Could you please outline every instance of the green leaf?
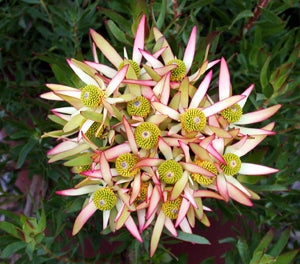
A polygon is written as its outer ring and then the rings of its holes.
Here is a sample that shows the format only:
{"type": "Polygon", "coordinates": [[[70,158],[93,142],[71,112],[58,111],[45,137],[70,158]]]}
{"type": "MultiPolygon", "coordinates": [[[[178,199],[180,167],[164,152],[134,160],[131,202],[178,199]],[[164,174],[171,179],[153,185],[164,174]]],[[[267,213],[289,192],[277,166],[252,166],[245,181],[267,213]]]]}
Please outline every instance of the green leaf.
{"type": "Polygon", "coordinates": [[[265,62],[261,70],[260,75],[260,83],[262,88],[262,92],[263,92],[265,96],[269,97],[270,93],[269,89],[267,88],[270,88],[269,80],[268,75],[268,70],[269,64],[271,60],[271,56],[269,56],[265,62]]]}
{"type": "Polygon", "coordinates": [[[108,20],[106,24],[109,30],[114,36],[117,40],[125,44],[130,46],[132,45],[126,38],[126,36],[124,32],[119,29],[115,23],[111,20],[108,20]]]}
{"type": "Polygon", "coordinates": [[[186,241],[193,243],[200,244],[204,244],[208,245],[211,243],[204,237],[199,235],[187,233],[182,231],[178,231],[178,235],[177,238],[181,240],[186,241]]]}
{"type": "Polygon", "coordinates": [[[262,259],[264,253],[274,237],[274,230],[272,229],[270,229],[267,233],[262,239],[254,251],[253,256],[253,257],[250,262],[250,264],[257,264],[261,262],[256,262],[262,259]]]}
{"type": "Polygon", "coordinates": [[[21,223],[18,215],[7,210],[1,209],[0,210],[0,215],[5,215],[3,216],[8,217],[14,221],[15,223],[16,224],[20,226],[21,226],[21,223]]]}
{"type": "Polygon", "coordinates": [[[266,254],[264,254],[257,264],[271,264],[275,263],[276,259],[276,258],[273,257],[266,254]]]}
{"type": "Polygon", "coordinates": [[[108,17],[115,22],[121,27],[123,28],[123,30],[128,32],[130,30],[131,24],[128,20],[129,19],[126,19],[122,16],[114,11],[110,9],[104,8],[99,6],[99,11],[104,14],[104,15],[108,17]]]}
{"type": "Polygon", "coordinates": [[[3,249],[0,257],[3,258],[7,258],[11,256],[11,255],[15,253],[19,250],[26,247],[27,244],[26,243],[22,241],[17,241],[19,242],[15,242],[8,245],[3,249]]]}
{"type": "Polygon", "coordinates": [[[101,123],[103,119],[103,115],[99,113],[92,111],[81,111],[80,114],[84,117],[91,120],[101,123]]]}
{"type": "Polygon", "coordinates": [[[287,228],[281,233],[279,238],[268,254],[275,257],[279,255],[282,251],[286,245],[289,239],[290,235],[290,228],[287,228]]]}
{"type": "Polygon", "coordinates": [[[90,154],[84,154],[77,157],[76,157],[64,163],[64,166],[79,166],[90,165],[92,162],[92,158],[91,160],[90,154]]]}
{"type": "Polygon", "coordinates": [[[1,221],[3,222],[0,222],[0,229],[6,232],[12,236],[17,238],[22,239],[22,238],[19,233],[18,230],[17,226],[16,226],[11,223],[5,221],[1,221]]]}
{"type": "Polygon", "coordinates": [[[143,66],[146,71],[154,81],[159,81],[161,78],[161,76],[154,71],[153,68],[152,68],[149,66],[145,64],[143,66]]]}
{"type": "Polygon", "coordinates": [[[238,251],[241,258],[243,264],[248,264],[250,261],[250,252],[247,242],[243,239],[239,239],[236,246],[237,246],[238,251]]]}
{"type": "Polygon", "coordinates": [[[214,257],[210,257],[206,259],[201,262],[200,264],[215,264],[216,262],[215,263],[215,258],[214,257]]]}
{"type": "Polygon", "coordinates": [[[71,86],[73,85],[72,81],[70,81],[71,76],[75,73],[73,73],[71,72],[69,67],[65,66],[66,65],[61,66],[58,64],[52,64],[51,67],[52,70],[55,76],[55,77],[59,83],[71,86]]]}
{"type": "Polygon", "coordinates": [[[156,26],[159,28],[162,28],[163,24],[164,23],[166,14],[167,2],[166,0],[162,0],[161,7],[158,18],[156,22],[156,26]]]}
{"type": "Polygon", "coordinates": [[[12,133],[10,136],[11,139],[16,140],[27,138],[28,138],[29,134],[30,136],[30,131],[26,130],[21,130],[23,131],[17,131],[16,133],[12,133]]]}
{"type": "Polygon", "coordinates": [[[37,143],[37,141],[32,135],[29,139],[29,140],[22,148],[19,154],[19,156],[17,162],[17,167],[18,169],[21,168],[25,161],[29,153],[34,147],[37,143]]]}
{"type": "Polygon", "coordinates": [[[55,115],[48,115],[48,118],[52,121],[60,125],[64,126],[67,122],[67,121],[55,115]]]}
{"type": "Polygon", "coordinates": [[[46,216],[44,208],[44,206],[42,206],[41,214],[39,219],[38,222],[37,228],[37,232],[43,232],[45,230],[47,222],[46,224],[46,216]]]}
{"type": "Polygon", "coordinates": [[[270,82],[272,85],[275,92],[279,92],[278,91],[283,85],[285,83],[289,76],[290,71],[293,69],[293,64],[291,61],[290,63],[286,63],[277,68],[275,71],[273,71],[270,77],[270,82]]]}
{"type": "Polygon", "coordinates": [[[60,153],[52,156],[49,160],[48,162],[50,163],[53,162],[64,159],[71,157],[74,155],[86,150],[89,149],[89,145],[85,144],[79,144],[78,146],[74,148],[60,153]]]}
{"type": "Polygon", "coordinates": [[[33,253],[35,249],[35,244],[32,240],[30,243],[27,243],[26,250],[25,250],[28,256],[30,261],[32,261],[33,257],[33,253]]]}
{"type": "Polygon", "coordinates": [[[22,2],[30,4],[40,4],[40,0],[22,0],[22,2]]]}
{"type": "Polygon", "coordinates": [[[235,23],[239,20],[245,18],[252,17],[253,15],[253,13],[249,10],[244,10],[238,14],[234,19],[231,24],[228,28],[230,30],[235,23]]]}
{"type": "Polygon", "coordinates": [[[271,25],[278,24],[282,24],[283,22],[280,17],[279,17],[273,12],[265,8],[260,8],[261,14],[261,19],[265,19],[272,23],[271,25]]]}
{"type": "Polygon", "coordinates": [[[46,132],[42,135],[42,139],[43,138],[49,137],[58,138],[65,134],[63,130],[55,130],[57,131],[46,132]]]}
{"type": "Polygon", "coordinates": [[[285,253],[279,256],[274,263],[275,264],[291,264],[293,260],[299,252],[299,249],[295,249],[297,250],[293,250],[285,253]]]}
{"type": "Polygon", "coordinates": [[[64,133],[71,132],[76,129],[80,127],[82,124],[85,118],[81,115],[80,116],[79,114],[74,116],[71,118],[72,119],[68,121],[63,128],[64,133]]]}
{"type": "Polygon", "coordinates": [[[221,244],[222,243],[234,243],[235,244],[236,243],[236,239],[232,237],[228,237],[221,239],[217,242],[221,244]]]}
{"type": "Polygon", "coordinates": [[[266,191],[270,192],[279,191],[286,191],[288,190],[287,186],[275,184],[273,185],[261,185],[257,186],[253,185],[248,185],[250,189],[256,192],[261,192],[266,191]]]}

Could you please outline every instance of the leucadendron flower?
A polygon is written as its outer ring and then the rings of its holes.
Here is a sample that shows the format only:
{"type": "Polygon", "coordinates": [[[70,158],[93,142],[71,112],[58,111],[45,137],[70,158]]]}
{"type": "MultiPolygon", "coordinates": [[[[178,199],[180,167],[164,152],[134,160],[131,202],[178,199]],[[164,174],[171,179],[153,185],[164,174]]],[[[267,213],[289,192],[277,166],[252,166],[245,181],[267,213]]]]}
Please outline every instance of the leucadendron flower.
{"type": "MultiPolygon", "coordinates": [[[[200,196],[193,198],[193,191],[189,186],[190,175],[194,172],[211,177],[216,177],[213,173],[191,162],[188,153],[188,147],[181,142],[181,147],[170,147],[160,136],[158,143],[158,151],[164,158],[158,156],[150,157],[146,157],[137,162],[134,168],[140,168],[152,172],[152,177],[154,185],[148,204],[145,216],[145,223],[143,229],[147,228],[152,222],[155,222],[150,245],[150,253],[151,257],[155,253],[163,227],[165,226],[173,236],[177,237],[177,227],[180,227],[181,230],[188,233],[192,233],[191,226],[194,226],[192,222],[190,213],[187,210],[190,206],[197,211],[197,218],[204,223],[208,223],[208,219],[204,213],[200,196]],[[181,206],[183,201],[184,207],[181,206]]],[[[223,198],[216,193],[206,197],[213,197],[219,199],[223,198]]],[[[196,196],[201,194],[199,192],[196,196]]]]}
{"type": "Polygon", "coordinates": [[[188,237],[198,221],[206,227],[210,226],[207,211],[215,210],[205,205],[209,198],[227,202],[232,199],[246,206],[253,206],[252,200],[260,198],[242,180],[253,175],[263,175],[275,173],[279,170],[262,165],[246,162],[245,155],[251,151],[268,136],[275,134],[273,130],[275,123],[270,123],[260,128],[249,126],[266,120],[278,111],[281,106],[277,105],[247,113],[243,113],[243,108],[254,86],[250,85],[242,94],[236,96],[231,85],[228,67],[224,58],[208,62],[208,45],[204,60],[194,73],[191,69],[196,67],[194,59],[196,48],[196,27],[193,27],[182,57],[176,57],[164,36],[155,26],[153,30],[154,42],[152,53],[145,44],[146,16],[142,15],[137,28],[131,58],[124,47],[124,55],[120,56],[112,45],[94,30],[90,30],[94,60],[82,62],[72,59],[66,60],[79,80],[75,87],[58,84],[46,84],[51,91],[43,94],[42,98],[67,103],[53,110],[49,118],[61,126],[60,130],[48,132],[43,135],[52,137],[61,142],[48,151],[49,162],[64,160],[63,165],[69,167],[80,181],[72,188],[56,192],[61,195],[85,197],[83,206],[74,223],[72,234],[76,235],[93,215],[102,217],[102,226],[114,232],[124,226],[139,242],[143,242],[143,232],[150,229],[152,233],[149,243],[151,257],[156,253],[164,227],[175,237],[180,237],[181,231],[188,237]],[[220,62],[220,68],[218,89],[213,89],[213,71],[209,69],[220,62]],[[98,54],[99,50],[109,62],[108,65],[99,63],[98,54]]]}
{"type": "MultiPolygon", "coordinates": [[[[105,229],[108,225],[112,231],[119,230],[124,224],[129,231],[137,240],[141,242],[143,241],[134,220],[130,214],[130,211],[135,211],[135,206],[129,203],[130,198],[125,189],[121,187],[115,180],[115,176],[113,171],[110,167],[107,159],[116,159],[116,149],[110,149],[103,152],[100,152],[95,155],[94,160],[97,164],[94,170],[87,172],[88,178],[86,178],[75,186],[74,188],[65,190],[57,191],[56,194],[71,196],[84,195],[88,194],[89,197],[87,202],[77,217],[74,224],[72,234],[76,235],[92,215],[98,210],[102,211],[103,219],[103,229],[105,229]]],[[[119,147],[119,149],[124,154],[127,149],[128,151],[128,146],[125,144],[119,147]]]]}
{"type": "MultiPolygon", "coordinates": [[[[211,188],[218,191],[221,196],[227,201],[231,198],[242,204],[249,206],[253,205],[250,199],[257,199],[260,197],[242,184],[239,180],[239,175],[244,175],[248,176],[255,175],[265,175],[278,172],[279,170],[262,165],[244,162],[242,161],[242,157],[252,150],[270,134],[266,132],[267,133],[253,136],[244,135],[241,140],[231,145],[226,143],[225,138],[214,138],[210,141],[211,147],[209,151],[202,148],[201,152],[196,153],[197,156],[199,154],[199,158],[203,160],[207,160],[214,163],[218,168],[218,173],[215,181],[206,186],[207,188],[211,188]]],[[[271,123],[262,128],[263,130],[270,131],[274,128],[275,123],[271,123]]],[[[199,151],[199,148],[193,147],[192,150],[199,151]]]]}
{"type": "MultiPolygon", "coordinates": [[[[144,14],[140,19],[135,36],[132,52],[132,56],[130,59],[124,46],[124,53],[122,57],[115,49],[103,36],[92,29],[90,30],[90,34],[92,38],[93,42],[93,48],[94,62],[90,61],[85,61],[85,63],[97,70],[101,74],[100,77],[103,75],[109,78],[113,78],[121,68],[125,65],[129,66],[126,76],[127,79],[137,80],[143,78],[148,78],[149,75],[145,76],[145,70],[143,69],[141,64],[142,60],[142,55],[139,49],[144,49],[145,35],[146,20],[146,16],[144,14]],[[105,57],[114,67],[113,68],[105,64],[99,63],[97,52],[97,47],[105,57]]],[[[139,86],[135,84],[129,83],[127,86],[126,91],[136,96],[141,96],[141,91],[139,86]]],[[[103,76],[103,81],[107,80],[103,76]]]]}
{"type": "MultiPolygon", "coordinates": [[[[252,83],[241,95],[244,95],[244,99],[241,100],[235,104],[225,109],[220,113],[219,122],[224,128],[229,129],[234,128],[239,129],[241,134],[246,135],[251,135],[264,134],[268,133],[271,135],[275,133],[271,131],[266,131],[261,129],[244,127],[239,125],[247,125],[264,121],[274,115],[282,106],[279,104],[252,112],[248,113],[243,113],[243,108],[246,102],[254,87],[252,83]]],[[[232,86],[230,80],[230,75],[227,64],[224,58],[221,58],[220,66],[219,83],[219,100],[223,100],[233,95],[232,86]]]]}
{"type": "MultiPolygon", "coordinates": [[[[206,134],[210,135],[214,133],[223,133],[223,130],[217,130],[210,126],[208,122],[208,118],[217,114],[240,101],[246,97],[243,95],[231,96],[213,104],[206,106],[200,106],[201,101],[203,100],[209,87],[211,81],[212,75],[212,71],[210,71],[205,77],[196,90],[192,98],[189,98],[189,95],[187,91],[189,84],[188,82],[182,82],[181,87],[179,88],[182,93],[186,92],[186,98],[180,97],[178,102],[179,102],[176,106],[177,110],[161,102],[157,101],[153,101],[152,105],[155,110],[161,114],[167,115],[171,119],[175,121],[170,128],[168,134],[169,136],[174,135],[176,136],[181,130],[181,135],[187,135],[189,138],[188,134],[192,133],[193,138],[194,137],[200,134],[206,134]]],[[[168,89],[168,87],[164,87],[163,89],[168,89]]]]}
{"type": "Polygon", "coordinates": [[[192,29],[190,36],[185,49],[184,54],[182,59],[177,58],[173,53],[171,47],[167,41],[164,35],[160,32],[158,28],[154,27],[153,32],[156,43],[155,48],[154,46],[155,53],[151,54],[144,50],[140,50],[147,62],[152,68],[145,67],[145,69],[150,75],[154,76],[155,81],[161,79],[157,76],[162,76],[169,72],[171,73],[169,78],[172,87],[178,87],[185,77],[189,76],[188,77],[189,82],[193,83],[197,81],[203,73],[212,67],[219,62],[219,59],[208,63],[207,58],[209,46],[207,48],[206,54],[203,63],[195,73],[188,75],[190,71],[192,66],[196,48],[196,43],[197,29],[195,25],[192,29]],[[161,53],[163,63],[159,60],[157,56],[158,52],[161,53]]]}
{"type": "MultiPolygon", "coordinates": [[[[111,117],[115,117],[120,118],[118,112],[113,106],[118,103],[126,102],[126,96],[122,96],[121,94],[115,95],[128,70],[128,65],[125,65],[114,77],[107,86],[104,83],[100,78],[98,78],[95,70],[89,66],[73,59],[67,61],[68,63],[75,73],[81,80],[84,84],[81,88],[77,88],[56,84],[47,84],[47,87],[53,91],[42,94],[41,97],[50,100],[67,101],[73,107],[64,107],[52,109],[54,114],[66,121],[67,121],[62,129],[65,134],[78,132],[78,140],[82,139],[82,134],[86,134],[93,124],[98,121],[99,126],[96,132],[100,133],[103,126],[110,125],[109,121],[111,117]]],[[[133,96],[129,97],[130,100],[133,96]]]]}

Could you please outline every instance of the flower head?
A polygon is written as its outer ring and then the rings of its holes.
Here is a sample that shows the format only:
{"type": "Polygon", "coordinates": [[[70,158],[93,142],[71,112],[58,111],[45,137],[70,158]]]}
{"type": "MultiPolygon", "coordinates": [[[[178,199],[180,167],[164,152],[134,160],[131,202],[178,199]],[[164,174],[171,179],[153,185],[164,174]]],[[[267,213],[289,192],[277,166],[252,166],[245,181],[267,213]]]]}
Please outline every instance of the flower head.
{"type": "Polygon", "coordinates": [[[195,73],[190,74],[196,49],[196,27],[193,27],[182,58],[175,56],[163,34],[154,26],[153,33],[155,42],[153,55],[144,45],[146,18],[144,14],[139,22],[133,45],[132,58],[128,57],[126,49],[121,57],[113,46],[94,30],[90,30],[94,60],[82,62],[70,58],[66,61],[80,81],[78,87],[71,87],[59,84],[46,84],[51,91],[42,95],[44,99],[63,101],[70,105],[52,109],[52,119],[61,125],[61,129],[44,134],[62,141],[48,152],[49,162],[64,160],[64,165],[72,167],[72,172],[79,174],[80,180],[73,188],[59,191],[58,194],[70,196],[81,195],[87,198],[73,225],[73,235],[77,234],[92,215],[98,210],[102,211],[103,229],[108,228],[113,232],[125,226],[138,241],[142,242],[142,232],[153,226],[150,244],[150,256],[155,253],[164,227],[173,237],[178,237],[178,229],[186,233],[191,233],[196,220],[208,227],[210,223],[205,211],[213,211],[205,205],[207,199],[227,200],[232,199],[247,206],[253,206],[251,199],[258,199],[257,195],[243,184],[240,175],[262,175],[274,173],[279,170],[262,165],[245,162],[244,156],[251,151],[268,136],[273,135],[274,122],[260,128],[254,128],[242,126],[266,120],[279,110],[280,104],[245,114],[243,108],[254,86],[250,85],[241,95],[234,95],[227,64],[224,58],[208,63],[208,48],[203,62],[195,73]],[[210,89],[213,76],[213,68],[202,77],[204,73],[220,61],[219,87],[218,94],[214,94],[215,89],[210,89]],[[111,64],[109,65],[99,63],[97,48],[111,64]],[[194,86],[201,77],[200,84],[194,86]]]}
{"type": "Polygon", "coordinates": [[[93,42],[93,48],[94,62],[88,61],[86,63],[108,77],[113,78],[119,69],[120,70],[124,65],[128,65],[132,71],[129,71],[129,77],[133,79],[138,79],[140,76],[141,70],[140,66],[142,58],[142,56],[139,50],[144,48],[145,29],[146,17],[147,16],[143,15],[140,20],[136,33],[133,48],[132,55],[132,59],[129,59],[125,48],[124,52],[124,56],[120,56],[113,46],[101,35],[95,31],[91,29],[90,32],[93,42]],[[97,55],[96,46],[108,60],[115,68],[100,63],[97,55]]]}
{"type": "MultiPolygon", "coordinates": [[[[225,125],[228,129],[233,128],[238,128],[242,134],[247,135],[245,134],[252,135],[269,133],[271,135],[275,133],[271,131],[267,131],[260,129],[242,127],[238,125],[246,125],[263,121],[269,118],[277,112],[281,107],[281,105],[276,105],[249,113],[243,113],[243,108],[248,98],[254,87],[254,85],[251,85],[241,94],[244,95],[244,99],[229,107],[225,109],[220,113],[222,117],[226,120],[225,125]]],[[[219,99],[224,100],[232,95],[232,86],[230,82],[230,76],[227,64],[224,58],[221,58],[220,66],[219,83],[219,99]]]]}

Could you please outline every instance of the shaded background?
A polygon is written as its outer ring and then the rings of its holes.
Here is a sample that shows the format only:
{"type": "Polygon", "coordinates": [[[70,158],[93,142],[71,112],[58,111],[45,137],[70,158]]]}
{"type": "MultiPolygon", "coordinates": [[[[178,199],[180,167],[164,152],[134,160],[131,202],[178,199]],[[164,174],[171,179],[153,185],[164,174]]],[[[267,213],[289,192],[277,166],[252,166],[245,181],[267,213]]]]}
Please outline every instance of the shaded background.
{"type": "MultiPolygon", "coordinates": [[[[160,1],[85,1],[70,1],[18,0],[12,1],[0,1],[0,130],[0,202],[1,206],[0,239],[0,257],[4,263],[101,263],[144,263],[242,263],[249,264],[264,236],[270,242],[264,244],[268,256],[298,249],[300,242],[295,233],[300,230],[299,178],[299,132],[300,67],[299,63],[300,35],[299,25],[300,4],[297,0],[263,1],[246,0],[160,1]],[[232,84],[236,93],[241,92],[253,82],[256,88],[245,108],[251,110],[280,103],[284,106],[271,120],[276,122],[277,135],[266,139],[256,150],[247,156],[247,160],[281,169],[279,173],[266,177],[252,177],[252,181],[245,179],[250,188],[260,194],[262,200],[254,201],[254,208],[246,208],[234,203],[227,205],[213,200],[209,206],[217,209],[217,213],[211,213],[212,227],[205,230],[200,225],[195,232],[214,241],[212,246],[197,246],[182,242],[174,246],[168,238],[150,261],[148,257],[147,246],[140,245],[125,231],[112,235],[101,232],[100,213],[96,214],[75,238],[69,235],[74,220],[83,203],[83,198],[60,197],[54,194],[56,190],[68,188],[76,182],[69,169],[58,164],[47,164],[46,152],[55,144],[54,139],[40,138],[43,133],[57,128],[46,116],[56,104],[39,99],[38,95],[47,91],[44,84],[48,82],[69,84],[74,76],[64,58],[92,59],[89,27],[94,29],[108,39],[121,54],[125,45],[130,51],[139,16],[143,13],[147,14],[148,28],[146,47],[151,49],[154,37],[149,33],[152,26],[157,26],[166,36],[175,54],[181,57],[193,26],[197,25],[198,31],[197,48],[193,68],[201,65],[207,44],[211,44],[209,60],[225,57],[229,65],[232,84]],[[139,259],[132,259],[130,252],[139,252],[139,259]],[[172,255],[178,256],[178,262],[172,255]]],[[[300,263],[299,257],[292,263],[300,263]]]]}

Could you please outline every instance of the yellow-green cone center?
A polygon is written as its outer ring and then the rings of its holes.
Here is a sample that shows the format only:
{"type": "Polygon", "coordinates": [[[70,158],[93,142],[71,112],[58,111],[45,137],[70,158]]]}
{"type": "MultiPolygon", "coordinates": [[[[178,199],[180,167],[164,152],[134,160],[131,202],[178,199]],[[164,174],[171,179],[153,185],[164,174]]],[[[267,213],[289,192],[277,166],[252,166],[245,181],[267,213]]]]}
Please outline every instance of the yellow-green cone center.
{"type": "Polygon", "coordinates": [[[177,64],[175,65],[179,66],[171,71],[171,75],[170,80],[176,82],[180,81],[185,77],[186,73],[186,68],[185,64],[182,60],[176,59],[174,59],[170,61],[166,64],[168,65],[177,64]]]}
{"type": "MultiPolygon", "coordinates": [[[[213,183],[216,177],[208,177],[204,175],[196,173],[192,173],[192,178],[198,183],[204,186],[205,186],[209,185],[213,183]]],[[[217,168],[214,164],[213,162],[208,161],[204,161],[196,160],[194,163],[199,166],[215,174],[219,173],[218,172],[217,168]]]]}
{"type": "Polygon", "coordinates": [[[182,176],[183,174],[183,170],[180,164],[174,160],[167,160],[163,162],[162,162],[158,168],[158,173],[160,178],[162,182],[164,182],[168,184],[173,184],[177,182],[182,176]]]}
{"type": "Polygon", "coordinates": [[[190,108],[184,113],[180,115],[180,119],[182,128],[188,132],[196,131],[201,132],[205,126],[206,124],[206,117],[202,111],[200,109],[196,108],[190,108]]]}
{"type": "Polygon", "coordinates": [[[233,123],[238,121],[241,117],[243,113],[242,110],[241,106],[237,104],[234,104],[234,105],[228,108],[221,111],[221,115],[230,123],[233,123]]]}
{"type": "Polygon", "coordinates": [[[122,154],[117,158],[115,163],[116,169],[119,174],[124,177],[132,177],[136,175],[140,171],[139,168],[137,168],[133,169],[133,168],[136,164],[138,161],[138,157],[130,153],[126,153],[122,154]]]}
{"type": "Polygon", "coordinates": [[[99,189],[93,194],[93,198],[92,198],[95,205],[98,209],[103,211],[106,210],[110,210],[115,206],[117,202],[117,198],[112,189],[108,187],[104,187],[99,189]]]}
{"type": "Polygon", "coordinates": [[[91,165],[80,165],[82,166],[77,166],[76,169],[77,172],[80,173],[84,171],[90,170],[91,169],[91,165]]]}
{"type": "Polygon", "coordinates": [[[100,129],[100,123],[94,122],[91,126],[87,131],[85,134],[87,138],[91,140],[95,137],[101,137],[103,133],[104,129],[104,127],[103,125],[100,129]]]}
{"type": "Polygon", "coordinates": [[[140,75],[140,68],[138,64],[139,63],[137,63],[134,61],[129,59],[125,61],[123,61],[121,62],[118,68],[119,71],[125,64],[129,64],[133,69],[137,77],[141,76],[140,75]]]}
{"type": "Polygon", "coordinates": [[[140,189],[140,190],[139,194],[134,203],[136,204],[134,205],[138,205],[145,201],[147,197],[148,192],[149,182],[142,182],[140,189]]]}
{"type": "Polygon", "coordinates": [[[135,116],[146,117],[150,112],[151,105],[150,104],[149,100],[144,97],[140,96],[139,96],[132,100],[127,103],[127,111],[130,116],[135,116]]]}
{"type": "Polygon", "coordinates": [[[134,135],[137,145],[143,149],[149,150],[149,149],[153,148],[157,144],[159,136],[160,136],[160,130],[157,125],[154,124],[150,122],[144,122],[137,126],[134,132],[134,135]]]}
{"type": "Polygon", "coordinates": [[[106,93],[96,86],[94,85],[86,85],[81,91],[81,100],[82,102],[85,106],[94,108],[98,106],[101,102],[101,101],[105,94],[106,93]]]}
{"type": "Polygon", "coordinates": [[[241,167],[241,162],[240,158],[236,155],[232,153],[227,153],[223,155],[223,159],[225,160],[226,164],[221,164],[221,167],[224,173],[225,174],[230,176],[234,175],[238,173],[241,167]]]}
{"type": "Polygon", "coordinates": [[[173,219],[177,219],[178,215],[178,214],[182,200],[182,198],[180,197],[176,199],[171,201],[169,200],[163,203],[162,206],[162,210],[163,212],[168,218],[173,219]]]}

